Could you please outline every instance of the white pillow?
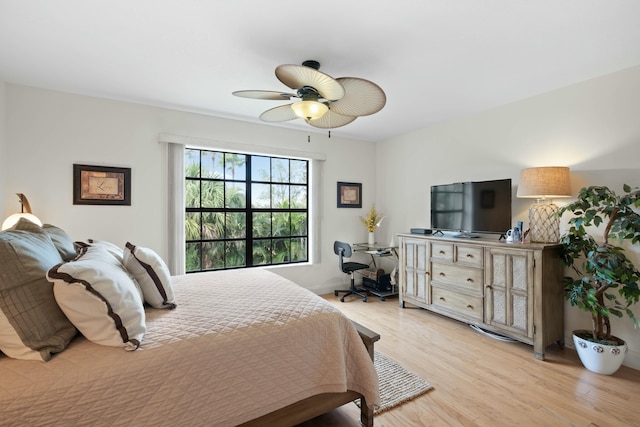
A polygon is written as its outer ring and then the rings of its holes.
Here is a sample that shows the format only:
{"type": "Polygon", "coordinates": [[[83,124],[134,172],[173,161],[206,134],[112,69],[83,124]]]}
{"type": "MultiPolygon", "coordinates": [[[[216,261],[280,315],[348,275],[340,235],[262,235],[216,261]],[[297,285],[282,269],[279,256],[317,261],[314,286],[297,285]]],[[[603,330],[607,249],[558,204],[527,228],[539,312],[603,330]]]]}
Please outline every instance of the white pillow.
{"type": "Polygon", "coordinates": [[[91,246],[100,247],[107,251],[121,263],[123,263],[123,250],[116,245],[110,242],[91,239],[86,240],[89,243],[77,242],[75,243],[80,244],[85,247],[87,244],[91,246]]]}
{"type": "Polygon", "coordinates": [[[81,249],[81,253],[75,260],[52,267],[47,273],[47,279],[54,283],[53,290],[56,301],[64,313],[74,325],[88,340],[102,345],[123,347],[127,350],[137,350],[146,331],[144,307],[139,289],[124,267],[106,248],[98,246],[88,246],[81,249]]]}
{"type": "Polygon", "coordinates": [[[147,248],[136,246],[127,241],[123,254],[125,267],[134,277],[142,290],[144,300],[154,308],[166,308],[173,309],[176,307],[169,269],[160,256],[152,250],[147,248]]]}

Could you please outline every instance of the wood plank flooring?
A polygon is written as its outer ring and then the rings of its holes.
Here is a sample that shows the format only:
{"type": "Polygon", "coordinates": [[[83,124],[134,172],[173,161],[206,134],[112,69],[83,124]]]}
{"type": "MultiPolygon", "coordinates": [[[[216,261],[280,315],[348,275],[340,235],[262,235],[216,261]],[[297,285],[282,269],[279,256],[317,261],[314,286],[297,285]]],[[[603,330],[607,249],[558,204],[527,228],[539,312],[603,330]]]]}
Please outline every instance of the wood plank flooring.
{"type": "MultiPolygon", "coordinates": [[[[375,427],[406,426],[582,426],[587,427],[640,426],[640,372],[624,366],[613,376],[598,375],[583,368],[574,350],[551,346],[546,351],[546,361],[534,359],[532,347],[521,343],[505,343],[485,336],[473,330],[467,325],[418,308],[400,308],[396,297],[383,302],[372,295],[365,304],[359,298],[347,297],[345,304],[332,294],[322,296],[338,307],[350,318],[379,333],[382,339],[376,343],[376,350],[400,363],[407,369],[421,376],[435,388],[426,394],[399,407],[375,417],[375,427]]],[[[305,427],[324,426],[359,426],[356,404],[349,404],[301,425],[305,427]]]]}

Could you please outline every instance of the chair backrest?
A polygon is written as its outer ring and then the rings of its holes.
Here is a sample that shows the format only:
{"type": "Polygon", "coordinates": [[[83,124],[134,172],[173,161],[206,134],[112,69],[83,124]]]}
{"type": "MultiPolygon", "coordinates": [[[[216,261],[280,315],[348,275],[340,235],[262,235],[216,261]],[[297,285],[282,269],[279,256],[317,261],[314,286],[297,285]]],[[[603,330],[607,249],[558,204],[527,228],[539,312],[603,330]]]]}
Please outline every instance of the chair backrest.
{"type": "Polygon", "coordinates": [[[352,254],[352,250],[351,246],[347,243],[338,241],[334,241],[334,253],[339,256],[339,267],[341,271],[344,271],[343,266],[343,258],[350,258],[352,254]]]}

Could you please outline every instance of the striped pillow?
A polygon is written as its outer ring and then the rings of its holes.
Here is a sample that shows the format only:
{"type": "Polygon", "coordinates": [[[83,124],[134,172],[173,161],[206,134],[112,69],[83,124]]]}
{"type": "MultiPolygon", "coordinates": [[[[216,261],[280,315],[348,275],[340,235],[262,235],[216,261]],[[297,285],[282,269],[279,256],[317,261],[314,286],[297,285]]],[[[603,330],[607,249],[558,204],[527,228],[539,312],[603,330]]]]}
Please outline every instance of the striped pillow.
{"type": "Polygon", "coordinates": [[[142,298],[139,288],[121,263],[105,247],[88,245],[80,249],[80,254],[75,260],[56,265],[47,272],[47,279],[54,283],[53,289],[56,301],[62,310],[81,333],[89,340],[98,344],[110,346],[123,347],[127,350],[134,350],[138,348],[146,331],[145,316],[142,298]]]}
{"type": "Polygon", "coordinates": [[[134,277],[142,289],[144,300],[154,308],[166,308],[173,309],[176,307],[169,269],[159,255],[151,249],[136,246],[127,241],[124,251],[124,264],[127,269],[134,277]]]}

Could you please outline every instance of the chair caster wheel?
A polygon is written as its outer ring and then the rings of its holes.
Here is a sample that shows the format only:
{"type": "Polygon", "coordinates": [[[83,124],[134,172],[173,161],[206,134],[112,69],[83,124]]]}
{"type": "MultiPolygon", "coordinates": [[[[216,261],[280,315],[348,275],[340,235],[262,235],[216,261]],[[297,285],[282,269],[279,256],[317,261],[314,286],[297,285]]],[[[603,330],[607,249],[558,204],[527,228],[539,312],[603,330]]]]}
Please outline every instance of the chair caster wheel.
{"type": "Polygon", "coordinates": [[[363,302],[366,302],[367,300],[366,296],[365,298],[364,296],[362,299],[363,302]]]}
{"type": "Polygon", "coordinates": [[[385,301],[387,299],[385,297],[381,297],[381,301],[385,301]]]}
{"type": "Polygon", "coordinates": [[[344,297],[339,300],[344,303],[344,297]]]}
{"type": "Polygon", "coordinates": [[[334,295],[337,297],[339,294],[339,292],[338,291],[334,291],[334,295]]]}

